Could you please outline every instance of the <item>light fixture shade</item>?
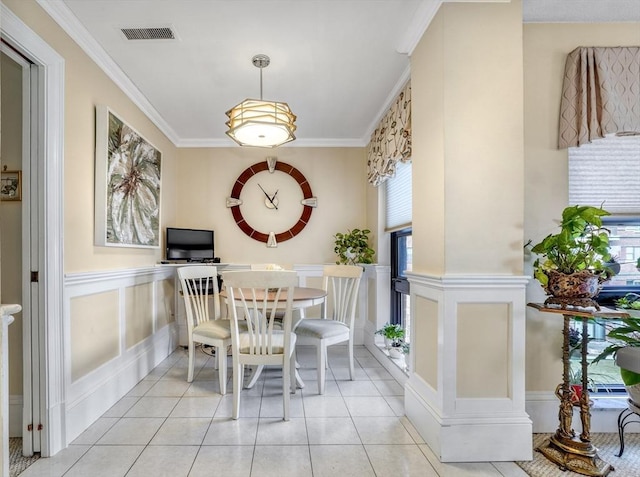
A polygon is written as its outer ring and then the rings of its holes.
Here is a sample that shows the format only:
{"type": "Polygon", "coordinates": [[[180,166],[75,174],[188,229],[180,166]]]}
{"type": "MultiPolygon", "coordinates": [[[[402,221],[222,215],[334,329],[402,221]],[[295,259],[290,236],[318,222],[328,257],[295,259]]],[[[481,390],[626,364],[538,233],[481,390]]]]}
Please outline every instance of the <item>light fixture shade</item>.
{"type": "Polygon", "coordinates": [[[252,99],[247,99],[226,112],[229,119],[226,123],[228,129],[225,133],[241,146],[267,147],[273,148],[294,140],[296,127],[295,123],[296,117],[292,112],[287,103],[252,99]]]}

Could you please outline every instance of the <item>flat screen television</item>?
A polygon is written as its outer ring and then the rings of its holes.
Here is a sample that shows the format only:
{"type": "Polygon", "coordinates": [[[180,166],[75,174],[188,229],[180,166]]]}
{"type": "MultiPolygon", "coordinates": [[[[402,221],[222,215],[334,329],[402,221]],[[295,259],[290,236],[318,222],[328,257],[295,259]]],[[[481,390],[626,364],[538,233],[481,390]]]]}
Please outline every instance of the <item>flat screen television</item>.
{"type": "Polygon", "coordinates": [[[166,230],[166,259],[169,260],[204,261],[213,260],[214,256],[214,231],[167,227],[166,230]]]}

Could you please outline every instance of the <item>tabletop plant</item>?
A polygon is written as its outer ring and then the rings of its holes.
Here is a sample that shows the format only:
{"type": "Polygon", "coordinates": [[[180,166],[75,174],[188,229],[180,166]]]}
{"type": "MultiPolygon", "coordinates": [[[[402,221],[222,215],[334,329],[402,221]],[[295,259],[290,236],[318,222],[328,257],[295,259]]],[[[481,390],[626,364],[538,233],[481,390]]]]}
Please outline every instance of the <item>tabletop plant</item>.
{"type": "Polygon", "coordinates": [[[549,235],[530,249],[538,256],[533,265],[534,276],[540,283],[548,295],[565,299],[593,298],[599,291],[603,283],[613,275],[612,271],[607,265],[611,258],[609,251],[609,232],[602,224],[602,218],[611,214],[600,207],[574,205],[564,208],[559,233],[549,235]]]}
{"type": "Polygon", "coordinates": [[[375,252],[368,244],[368,235],[371,231],[367,229],[360,229],[356,228],[346,233],[335,233],[334,251],[338,256],[337,264],[345,264],[349,265],[362,264],[369,264],[373,263],[373,259],[375,252]]]}

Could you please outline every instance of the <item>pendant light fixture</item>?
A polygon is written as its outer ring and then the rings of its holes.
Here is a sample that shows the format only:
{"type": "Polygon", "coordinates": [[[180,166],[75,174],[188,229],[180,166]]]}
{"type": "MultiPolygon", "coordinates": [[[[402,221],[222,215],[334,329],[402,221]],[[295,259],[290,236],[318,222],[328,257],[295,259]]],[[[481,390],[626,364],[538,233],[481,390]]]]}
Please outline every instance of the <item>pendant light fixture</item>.
{"type": "Polygon", "coordinates": [[[296,117],[290,109],[287,103],[262,100],[262,69],[270,65],[270,57],[259,53],[252,58],[253,65],[260,69],[260,99],[246,99],[225,113],[228,117],[226,134],[241,146],[269,147],[273,148],[294,140],[296,127],[295,123],[296,117]]]}

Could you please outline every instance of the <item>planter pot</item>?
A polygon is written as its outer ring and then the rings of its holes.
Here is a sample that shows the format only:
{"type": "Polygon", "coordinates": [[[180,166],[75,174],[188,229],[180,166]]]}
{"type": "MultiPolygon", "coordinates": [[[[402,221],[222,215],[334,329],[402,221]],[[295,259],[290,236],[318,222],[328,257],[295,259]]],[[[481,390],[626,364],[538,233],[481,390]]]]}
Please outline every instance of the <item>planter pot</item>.
{"type": "Polygon", "coordinates": [[[637,406],[635,407],[640,407],[640,384],[634,384],[636,385],[625,386],[626,389],[629,396],[629,399],[637,406]]]}
{"type": "Polygon", "coordinates": [[[554,270],[550,270],[546,273],[549,279],[546,290],[548,294],[558,298],[593,298],[598,294],[602,286],[601,276],[590,271],[584,270],[570,274],[565,274],[554,270]]]}
{"type": "Polygon", "coordinates": [[[393,346],[389,348],[389,355],[391,358],[398,359],[402,357],[403,356],[403,352],[401,347],[395,347],[393,346]]]}
{"type": "Polygon", "coordinates": [[[640,406],[640,384],[638,381],[638,374],[640,374],[640,347],[625,347],[620,349],[616,352],[615,361],[616,365],[620,367],[621,375],[630,399],[636,404],[640,406]]]}

